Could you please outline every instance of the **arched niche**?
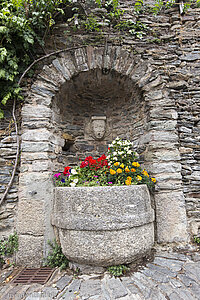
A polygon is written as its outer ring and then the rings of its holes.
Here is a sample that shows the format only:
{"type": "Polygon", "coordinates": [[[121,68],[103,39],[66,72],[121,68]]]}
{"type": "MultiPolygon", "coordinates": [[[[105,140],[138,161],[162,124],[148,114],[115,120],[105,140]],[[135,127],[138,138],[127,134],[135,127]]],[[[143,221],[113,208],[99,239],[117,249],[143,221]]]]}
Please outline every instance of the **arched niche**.
{"type": "Polygon", "coordinates": [[[52,240],[55,236],[51,223],[51,215],[54,189],[52,177],[54,171],[62,170],[64,164],[76,164],[79,158],[84,158],[88,153],[97,156],[106,150],[108,143],[118,135],[122,138],[127,138],[134,142],[135,148],[141,154],[144,164],[157,179],[155,198],[156,227],[156,238],[159,243],[187,242],[187,223],[184,197],[183,192],[177,129],[177,112],[168,96],[170,91],[166,84],[167,74],[162,75],[151,62],[150,57],[146,60],[130,51],[124,50],[122,46],[98,47],[89,46],[71,51],[63,51],[51,64],[45,65],[32,86],[29,92],[22,110],[21,163],[19,178],[19,195],[18,212],[16,228],[19,236],[19,250],[17,254],[17,264],[35,266],[40,265],[43,259],[48,254],[48,240],[52,240]],[[92,136],[90,124],[92,117],[106,117],[106,131],[101,139],[96,139],[92,136]]]}
{"type": "Polygon", "coordinates": [[[79,73],[64,83],[54,98],[52,104],[53,115],[52,122],[55,129],[55,133],[64,141],[58,151],[57,162],[63,165],[71,165],[76,164],[82,159],[89,155],[96,157],[106,152],[108,144],[117,136],[123,139],[128,139],[134,142],[135,149],[141,153],[145,150],[140,143],[140,138],[146,133],[148,126],[148,115],[143,98],[142,92],[131,80],[128,76],[122,75],[115,71],[110,72],[105,74],[101,69],[96,69],[79,73]],[[102,133],[95,132],[100,128],[94,128],[102,125],[103,126],[102,133]]]}

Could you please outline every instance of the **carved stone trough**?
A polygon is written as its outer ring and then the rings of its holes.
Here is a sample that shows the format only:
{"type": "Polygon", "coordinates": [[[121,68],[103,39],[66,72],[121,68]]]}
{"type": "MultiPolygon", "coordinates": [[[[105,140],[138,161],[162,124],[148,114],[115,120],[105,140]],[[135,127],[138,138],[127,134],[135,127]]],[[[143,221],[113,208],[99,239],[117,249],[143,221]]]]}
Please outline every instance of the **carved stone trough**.
{"type": "Polygon", "coordinates": [[[97,266],[106,266],[130,263],[143,256],[150,251],[154,243],[154,211],[151,206],[149,191],[146,185],[116,186],[84,187],[56,187],[55,191],[52,218],[52,225],[57,227],[63,252],[70,261],[82,264],[97,266]]]}

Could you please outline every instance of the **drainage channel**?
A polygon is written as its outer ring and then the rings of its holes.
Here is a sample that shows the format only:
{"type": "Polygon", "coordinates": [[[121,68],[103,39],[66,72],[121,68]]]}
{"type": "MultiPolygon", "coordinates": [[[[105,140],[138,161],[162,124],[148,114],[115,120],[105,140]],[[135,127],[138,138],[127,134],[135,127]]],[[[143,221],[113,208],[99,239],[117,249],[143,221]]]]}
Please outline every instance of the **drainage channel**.
{"type": "Polygon", "coordinates": [[[49,279],[54,271],[54,269],[44,267],[46,268],[24,268],[20,273],[15,276],[11,282],[15,284],[29,284],[36,283],[44,285],[49,279]]]}

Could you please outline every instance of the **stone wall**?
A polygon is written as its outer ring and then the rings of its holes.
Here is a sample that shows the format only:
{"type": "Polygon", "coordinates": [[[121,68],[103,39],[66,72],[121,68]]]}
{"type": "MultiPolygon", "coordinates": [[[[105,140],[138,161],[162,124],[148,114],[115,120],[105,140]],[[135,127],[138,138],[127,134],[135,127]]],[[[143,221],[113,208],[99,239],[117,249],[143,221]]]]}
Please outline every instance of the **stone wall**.
{"type": "Polygon", "coordinates": [[[118,136],[124,139],[129,139],[135,142],[135,149],[141,153],[143,151],[142,146],[138,147],[140,139],[147,129],[146,121],[147,117],[145,114],[145,104],[138,88],[131,83],[130,79],[121,77],[115,72],[111,72],[107,74],[103,74],[101,69],[96,69],[91,71],[82,73],[76,76],[71,80],[66,82],[55,97],[53,105],[54,117],[53,117],[55,128],[57,127],[57,131],[61,138],[65,138],[65,145],[58,150],[59,154],[57,158],[61,168],[65,165],[70,165],[77,164],[80,159],[85,159],[86,156],[90,155],[97,157],[106,152],[109,143],[118,136]],[[91,128],[91,120],[93,116],[106,116],[106,131],[104,137],[99,140],[94,137],[91,128]]]}
{"type": "MultiPolygon", "coordinates": [[[[75,32],[71,38],[72,32],[67,32],[65,23],[56,27],[48,44],[48,51],[80,45],[80,49],[58,55],[52,62],[46,64],[31,88],[22,111],[22,146],[19,195],[21,203],[19,207],[17,228],[21,241],[21,251],[28,246],[25,257],[21,262],[25,262],[29,254],[33,256],[40,248],[41,256],[45,255],[44,238],[53,236],[50,220],[50,213],[53,187],[51,176],[54,170],[62,169],[64,164],[73,163],[87,154],[98,155],[105,151],[106,146],[116,135],[133,140],[140,153],[147,169],[157,178],[155,198],[157,242],[187,241],[185,212],[187,212],[190,234],[197,234],[200,226],[200,192],[199,188],[200,178],[199,154],[200,144],[199,106],[200,92],[199,86],[200,62],[200,33],[198,29],[200,21],[200,9],[191,9],[185,16],[180,17],[177,6],[158,16],[148,15],[141,15],[139,19],[151,29],[145,38],[140,40],[128,35],[110,31],[105,27],[102,34],[75,32]],[[91,136],[84,133],[85,125],[93,114],[103,114],[106,112],[108,129],[103,141],[96,143],[91,136]],[[98,46],[81,48],[83,44],[93,44],[98,40],[98,46]]],[[[15,226],[14,217],[16,210],[17,190],[14,184],[3,207],[3,222],[0,218],[1,232],[11,232],[15,226]]],[[[0,177],[2,181],[1,191],[3,190],[11,167],[6,164],[13,159],[14,147],[6,143],[14,138],[11,133],[11,138],[1,140],[1,152],[3,151],[0,162],[2,167],[0,177]],[[5,150],[5,146],[9,151],[9,158],[5,150]]],[[[126,9],[125,18],[131,17],[132,11],[130,1],[122,1],[121,5],[126,9]]],[[[2,130],[8,126],[5,119],[1,124],[2,130]]]]}
{"type": "MultiPolygon", "coordinates": [[[[14,125],[12,117],[12,104],[8,103],[7,109],[5,112],[5,118],[2,120],[0,120],[0,198],[2,197],[5,190],[10,179],[14,164],[15,160],[17,144],[16,146],[16,137],[14,125]]],[[[17,206],[18,196],[18,172],[17,172],[11,189],[5,201],[0,208],[0,235],[7,237],[10,233],[14,231],[14,227],[16,219],[17,206]]],[[[19,118],[19,112],[18,115],[19,118]]]]}

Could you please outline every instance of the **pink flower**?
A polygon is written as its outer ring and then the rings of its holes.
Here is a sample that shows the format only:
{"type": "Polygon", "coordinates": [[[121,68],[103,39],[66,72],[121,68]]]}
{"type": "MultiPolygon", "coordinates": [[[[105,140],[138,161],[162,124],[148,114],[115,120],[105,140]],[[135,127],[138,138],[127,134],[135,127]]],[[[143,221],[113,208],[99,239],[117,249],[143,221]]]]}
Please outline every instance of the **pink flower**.
{"type": "Polygon", "coordinates": [[[54,178],[58,178],[61,174],[62,173],[56,173],[54,176],[54,178]]]}

